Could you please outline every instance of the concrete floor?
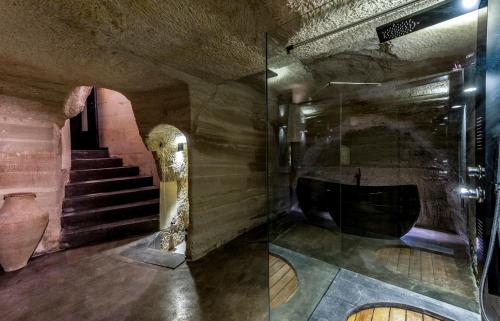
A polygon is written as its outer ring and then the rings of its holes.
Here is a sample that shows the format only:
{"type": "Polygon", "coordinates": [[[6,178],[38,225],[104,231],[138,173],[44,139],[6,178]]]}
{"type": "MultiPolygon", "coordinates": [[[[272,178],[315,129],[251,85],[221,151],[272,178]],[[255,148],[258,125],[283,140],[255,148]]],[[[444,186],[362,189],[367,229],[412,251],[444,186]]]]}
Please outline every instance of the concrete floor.
{"type": "MultiPolygon", "coordinates": [[[[477,289],[473,273],[464,265],[461,269],[461,281],[453,284],[438,286],[411,279],[406,276],[387,269],[377,258],[376,253],[378,249],[388,246],[413,246],[405,243],[398,239],[387,240],[362,237],[339,232],[332,229],[327,229],[310,224],[301,213],[293,213],[273,222],[270,226],[270,236],[271,244],[279,246],[318,260],[400,287],[474,312],[479,310],[477,289]]],[[[456,260],[462,257],[463,245],[458,250],[455,243],[438,241],[444,247],[448,247],[457,252],[456,260]]]]}
{"type": "Polygon", "coordinates": [[[213,252],[199,261],[184,263],[174,270],[136,262],[119,255],[133,240],[109,243],[61,252],[33,259],[27,267],[17,272],[9,273],[0,272],[0,311],[2,320],[158,320],[179,321],[183,320],[226,321],[255,321],[268,319],[268,267],[266,230],[258,229],[243,235],[222,248],[213,252]]]}

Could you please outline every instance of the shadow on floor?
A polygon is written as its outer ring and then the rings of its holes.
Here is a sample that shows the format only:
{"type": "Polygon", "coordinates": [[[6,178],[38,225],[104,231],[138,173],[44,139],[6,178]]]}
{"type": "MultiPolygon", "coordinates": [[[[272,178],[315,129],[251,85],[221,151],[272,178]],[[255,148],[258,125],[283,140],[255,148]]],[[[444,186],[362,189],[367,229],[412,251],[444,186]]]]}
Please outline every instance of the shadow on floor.
{"type": "Polygon", "coordinates": [[[60,252],[33,259],[25,269],[11,273],[0,273],[0,308],[3,320],[128,320],[211,321],[226,320],[251,321],[268,320],[268,278],[267,231],[261,227],[240,237],[196,262],[184,263],[174,270],[141,263],[124,257],[118,254],[138,239],[115,242],[60,252]]]}

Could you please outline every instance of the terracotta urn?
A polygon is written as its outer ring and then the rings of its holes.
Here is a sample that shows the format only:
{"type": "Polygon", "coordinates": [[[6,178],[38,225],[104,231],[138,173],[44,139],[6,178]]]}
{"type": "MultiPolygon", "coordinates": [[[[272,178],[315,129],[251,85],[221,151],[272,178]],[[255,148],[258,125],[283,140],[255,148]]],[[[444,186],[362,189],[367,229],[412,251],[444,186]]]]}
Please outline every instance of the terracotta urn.
{"type": "Polygon", "coordinates": [[[27,263],[40,241],[47,226],[49,217],[48,213],[44,211],[36,204],[35,199],[36,195],[32,193],[16,193],[4,195],[5,202],[0,209],[0,263],[6,272],[14,271],[23,268],[27,263]]]}

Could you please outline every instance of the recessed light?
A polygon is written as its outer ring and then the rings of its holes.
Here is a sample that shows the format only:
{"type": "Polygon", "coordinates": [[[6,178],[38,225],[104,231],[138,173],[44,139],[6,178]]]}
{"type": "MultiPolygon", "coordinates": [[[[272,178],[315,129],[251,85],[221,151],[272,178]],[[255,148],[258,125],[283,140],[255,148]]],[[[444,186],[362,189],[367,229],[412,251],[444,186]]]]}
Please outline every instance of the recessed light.
{"type": "Polygon", "coordinates": [[[476,87],[470,87],[465,89],[464,90],[465,93],[475,92],[477,89],[476,87]]]}
{"type": "Polygon", "coordinates": [[[471,9],[477,7],[479,3],[479,0],[462,0],[462,6],[466,9],[471,9]]]}

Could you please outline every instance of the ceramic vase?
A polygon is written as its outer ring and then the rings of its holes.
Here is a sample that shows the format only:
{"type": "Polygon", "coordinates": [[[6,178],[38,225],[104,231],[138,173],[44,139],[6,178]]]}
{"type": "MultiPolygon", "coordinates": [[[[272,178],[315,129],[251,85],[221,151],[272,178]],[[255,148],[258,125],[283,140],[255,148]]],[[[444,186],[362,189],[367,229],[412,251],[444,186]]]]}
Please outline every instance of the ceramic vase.
{"type": "Polygon", "coordinates": [[[18,270],[26,266],[29,259],[32,255],[43,235],[48,223],[49,215],[38,206],[35,200],[36,195],[32,193],[16,193],[4,195],[4,205],[0,209],[0,264],[6,272],[18,270]]]}

